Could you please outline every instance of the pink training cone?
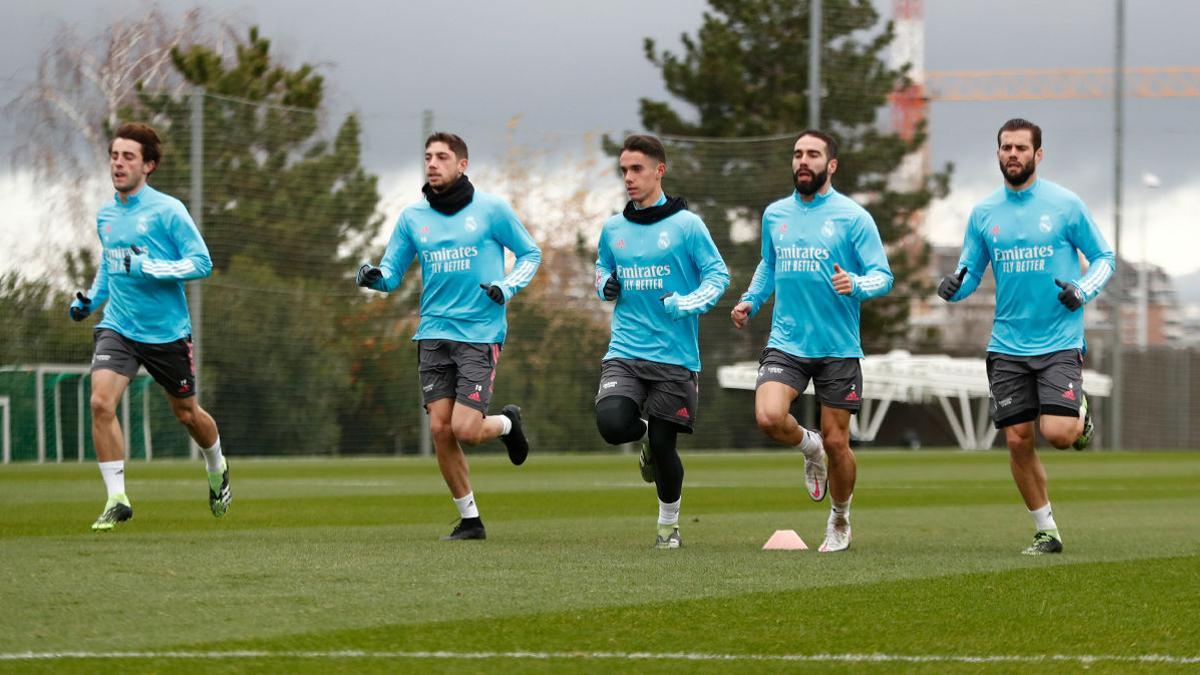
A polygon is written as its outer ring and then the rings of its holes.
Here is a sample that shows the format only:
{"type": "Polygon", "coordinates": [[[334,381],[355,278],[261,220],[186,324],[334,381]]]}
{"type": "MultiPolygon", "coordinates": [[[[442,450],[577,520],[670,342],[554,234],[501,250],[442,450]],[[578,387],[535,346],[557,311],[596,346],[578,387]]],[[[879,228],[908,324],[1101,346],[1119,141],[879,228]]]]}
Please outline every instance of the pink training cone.
{"type": "Polygon", "coordinates": [[[763,550],[808,550],[808,547],[795,530],[777,530],[774,533],[763,546],[763,550]]]}

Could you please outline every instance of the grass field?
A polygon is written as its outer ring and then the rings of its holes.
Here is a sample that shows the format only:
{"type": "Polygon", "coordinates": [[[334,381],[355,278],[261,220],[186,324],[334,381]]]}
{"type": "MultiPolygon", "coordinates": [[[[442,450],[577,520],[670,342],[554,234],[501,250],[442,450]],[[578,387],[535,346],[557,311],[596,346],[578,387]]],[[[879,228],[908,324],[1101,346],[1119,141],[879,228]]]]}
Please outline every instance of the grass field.
{"type": "Polygon", "coordinates": [[[1066,550],[1061,556],[1030,558],[1018,554],[1032,538],[1032,525],[1011,482],[1004,452],[859,452],[859,483],[853,509],[854,544],[846,554],[762,551],[761,545],[775,529],[795,529],[814,549],[820,542],[828,506],[807,500],[797,454],[686,454],[681,550],[653,551],[656,504],[653,487],[640,482],[633,456],[535,456],[518,469],[497,455],[474,459],[472,478],[490,539],[484,542],[441,542],[456,514],[431,459],[231,460],[234,507],[220,522],[208,515],[201,463],[131,464],[127,482],[136,517],[108,535],[87,529],[104,502],[103,485],[94,465],[0,466],[0,607],[0,670],[24,672],[183,671],[649,672],[818,670],[822,672],[1077,672],[1194,671],[1200,667],[1200,453],[1043,453],[1066,550]]]}

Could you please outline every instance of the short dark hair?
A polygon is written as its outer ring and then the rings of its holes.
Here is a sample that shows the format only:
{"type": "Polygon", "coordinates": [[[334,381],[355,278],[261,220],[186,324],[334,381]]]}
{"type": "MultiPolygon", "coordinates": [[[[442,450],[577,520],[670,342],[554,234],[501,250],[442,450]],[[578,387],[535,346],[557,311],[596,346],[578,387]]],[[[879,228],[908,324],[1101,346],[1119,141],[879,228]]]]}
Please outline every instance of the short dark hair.
{"type": "Polygon", "coordinates": [[[162,142],[155,129],[145,123],[127,123],[118,127],[109,146],[109,152],[112,153],[112,141],[119,139],[133,140],[141,145],[143,162],[154,162],[156,170],[161,159],[162,153],[162,142]]]}
{"type": "Polygon", "coordinates": [[[467,144],[461,137],[455,134],[447,132],[435,132],[428,137],[425,143],[425,149],[428,149],[435,142],[444,142],[456,156],[461,159],[469,159],[467,144]]]}
{"type": "Polygon", "coordinates": [[[652,158],[665,165],[666,163],[666,151],[662,142],[655,136],[643,134],[635,134],[627,137],[624,141],[622,148],[622,152],[629,151],[634,151],[643,153],[648,157],[652,158]]]}
{"type": "Polygon", "coordinates": [[[826,146],[827,159],[836,159],[838,156],[838,145],[835,139],[830,135],[818,129],[807,129],[799,134],[793,141],[793,148],[796,141],[806,136],[813,136],[823,141],[826,146]]]}
{"type": "Polygon", "coordinates": [[[1023,118],[1014,118],[1005,122],[1001,127],[997,133],[997,144],[999,148],[1001,133],[1008,131],[1030,130],[1032,136],[1033,150],[1041,149],[1042,141],[1042,133],[1040,127],[1036,124],[1023,118]]]}

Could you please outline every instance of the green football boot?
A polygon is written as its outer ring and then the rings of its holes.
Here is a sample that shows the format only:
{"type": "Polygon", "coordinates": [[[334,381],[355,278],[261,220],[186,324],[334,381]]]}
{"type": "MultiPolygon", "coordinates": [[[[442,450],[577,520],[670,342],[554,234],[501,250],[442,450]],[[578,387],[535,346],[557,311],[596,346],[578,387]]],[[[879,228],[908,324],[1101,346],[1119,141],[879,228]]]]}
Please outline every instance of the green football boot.
{"type": "Polygon", "coordinates": [[[657,528],[657,534],[655,546],[656,549],[677,549],[681,547],[682,543],[678,525],[663,525],[659,524],[657,528]]]}
{"type": "Polygon", "coordinates": [[[1057,554],[1062,552],[1063,546],[1057,530],[1037,531],[1034,536],[1034,541],[1032,545],[1024,550],[1022,554],[1032,556],[1050,554],[1057,554]]]}
{"type": "Polygon", "coordinates": [[[653,467],[653,459],[650,453],[646,441],[640,442],[639,467],[640,473],[643,480],[648,483],[655,483],[653,467]]]}
{"type": "Polygon", "coordinates": [[[91,526],[92,530],[98,532],[106,532],[114,529],[118,523],[129,520],[134,516],[129,500],[125,494],[119,494],[109,498],[102,513],[91,526]]]}
{"type": "Polygon", "coordinates": [[[210,509],[214,517],[219,518],[226,514],[231,502],[231,493],[227,461],[222,457],[221,470],[216,472],[207,472],[209,491],[209,499],[210,509]]]}
{"type": "Polygon", "coordinates": [[[1084,419],[1083,429],[1078,437],[1072,445],[1073,449],[1080,451],[1089,447],[1093,438],[1094,430],[1094,424],[1090,409],[1088,398],[1084,392],[1081,399],[1080,414],[1084,419]]]}

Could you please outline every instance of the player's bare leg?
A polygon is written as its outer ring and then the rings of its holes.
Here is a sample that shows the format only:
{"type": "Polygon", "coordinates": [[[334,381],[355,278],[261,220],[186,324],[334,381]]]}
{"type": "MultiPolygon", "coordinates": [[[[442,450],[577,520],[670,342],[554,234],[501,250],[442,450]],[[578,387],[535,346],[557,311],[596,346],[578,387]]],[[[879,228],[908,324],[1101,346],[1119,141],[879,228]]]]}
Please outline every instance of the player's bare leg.
{"type": "Polygon", "coordinates": [[[1010,466],[1013,478],[1027,508],[1032,511],[1048,504],[1047,480],[1044,468],[1035,450],[1035,434],[1033,422],[1027,422],[1004,427],[1006,440],[1010,453],[1010,466]]]}
{"type": "Polygon", "coordinates": [[[451,422],[453,435],[459,443],[474,446],[499,437],[505,445],[512,463],[517,466],[524,462],[529,452],[528,444],[524,434],[520,408],[512,403],[503,407],[501,414],[495,415],[487,415],[466,405],[455,404],[451,422]]]}
{"type": "Polygon", "coordinates": [[[455,405],[453,409],[451,424],[453,435],[458,442],[473,446],[499,437],[504,430],[504,426],[501,415],[486,416],[479,411],[464,405],[455,405]]]}
{"type": "Polygon", "coordinates": [[[1035,436],[1034,423],[1030,421],[1005,427],[1005,434],[1010,453],[1010,467],[1015,482],[1028,510],[1035,523],[1034,543],[1023,552],[1028,555],[1062,552],[1061,539],[1052,512],[1048,494],[1046,472],[1035,450],[1035,436]]]}
{"type": "Polygon", "coordinates": [[[851,538],[850,507],[856,480],[856,460],[849,444],[850,410],[821,406],[821,425],[825,452],[828,458],[829,484],[831,499],[831,510],[827,525],[825,540],[819,548],[821,552],[843,551],[849,547],[851,538]]]}
{"type": "Polygon", "coordinates": [[[856,482],[856,460],[849,443],[849,433],[850,411],[843,409],[821,406],[821,425],[825,451],[828,456],[829,470],[830,495],[834,502],[850,502],[856,482]]]}
{"type": "Polygon", "coordinates": [[[92,525],[92,529],[99,532],[110,531],[119,523],[131,519],[133,514],[130,502],[125,493],[124,476],[125,447],[121,428],[116,416],[117,405],[131,380],[126,376],[111,370],[97,369],[91,374],[92,384],[91,404],[93,442],[96,452],[99,467],[106,486],[107,500],[103,512],[92,525]]]}
{"type": "Polygon", "coordinates": [[[805,457],[805,480],[807,492],[813,501],[822,501],[827,491],[828,483],[828,465],[821,435],[814,431],[804,429],[790,412],[790,406],[799,393],[795,388],[781,382],[765,381],[756,388],[755,405],[756,421],[760,429],[774,440],[800,449],[805,457]]]}
{"type": "Polygon", "coordinates": [[[444,398],[427,404],[431,432],[439,468],[460,514],[460,522],[444,540],[486,539],[486,534],[474,498],[469,477],[469,465],[465,454],[454,431],[455,416],[468,415],[475,417],[482,424],[482,417],[478,411],[465,406],[458,406],[453,398],[444,398]]]}
{"type": "Polygon", "coordinates": [[[199,406],[196,397],[178,398],[167,394],[166,398],[176,418],[187,430],[189,434],[201,448],[212,447],[218,439],[218,429],[216,423],[209,413],[199,406]]]}
{"type": "Polygon", "coordinates": [[[123,436],[116,414],[118,404],[130,381],[128,377],[111,370],[98,369],[92,373],[91,409],[93,441],[98,461],[105,462],[124,460],[125,456],[123,436]]]}
{"type": "Polygon", "coordinates": [[[199,447],[206,466],[209,507],[214,517],[220,518],[227,513],[232,500],[232,496],[228,464],[222,452],[218,428],[212,416],[200,406],[195,395],[180,399],[167,393],[166,398],[176,418],[187,430],[189,434],[199,447]]]}
{"type": "Polygon", "coordinates": [[[758,427],[773,440],[791,446],[799,445],[804,437],[804,429],[790,413],[790,406],[798,394],[794,388],[781,382],[768,381],[761,383],[755,390],[755,416],[758,427]]]}
{"type": "Polygon", "coordinates": [[[1076,417],[1053,415],[1042,415],[1039,424],[1041,433],[1051,445],[1060,450],[1070,448],[1083,431],[1084,419],[1082,415],[1076,417]]]}
{"type": "MultiPolygon", "coordinates": [[[[469,466],[465,455],[454,433],[453,420],[456,405],[454,399],[446,398],[429,403],[428,407],[430,428],[439,468],[452,496],[457,499],[465,496],[472,491],[469,476],[469,466]]],[[[467,408],[468,413],[478,417],[478,412],[467,408]]]]}

